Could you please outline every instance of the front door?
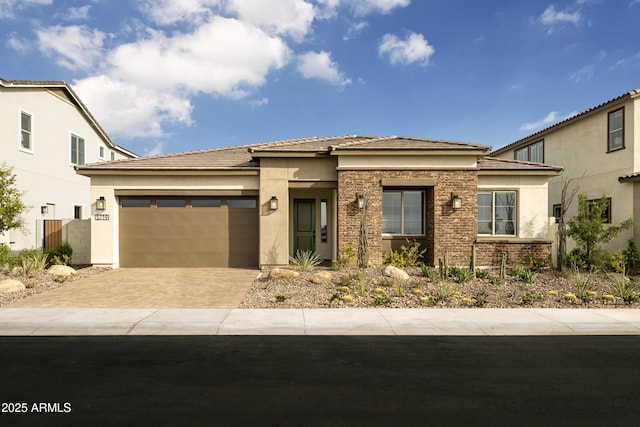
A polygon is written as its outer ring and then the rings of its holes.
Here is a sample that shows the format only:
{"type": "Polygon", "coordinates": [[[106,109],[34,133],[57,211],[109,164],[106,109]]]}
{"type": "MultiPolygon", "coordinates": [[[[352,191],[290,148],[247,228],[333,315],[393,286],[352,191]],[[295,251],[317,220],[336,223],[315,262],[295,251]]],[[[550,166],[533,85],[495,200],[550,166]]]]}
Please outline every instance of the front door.
{"type": "Polygon", "coordinates": [[[315,252],[315,200],[311,199],[294,199],[294,252],[308,250],[315,252]]]}

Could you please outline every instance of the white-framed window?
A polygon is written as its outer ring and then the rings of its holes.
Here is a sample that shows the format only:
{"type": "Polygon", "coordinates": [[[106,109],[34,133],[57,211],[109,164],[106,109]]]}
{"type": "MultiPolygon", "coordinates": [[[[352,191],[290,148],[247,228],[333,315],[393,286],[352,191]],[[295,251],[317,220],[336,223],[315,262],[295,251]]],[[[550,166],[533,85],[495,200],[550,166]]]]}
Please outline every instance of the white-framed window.
{"type": "Polygon", "coordinates": [[[101,159],[105,159],[105,148],[102,146],[100,146],[99,149],[99,158],[101,159]]]}
{"type": "Polygon", "coordinates": [[[423,236],[425,232],[425,192],[421,190],[384,190],[382,202],[382,233],[389,235],[423,236]]]}
{"type": "Polygon", "coordinates": [[[115,153],[112,151],[110,154],[110,159],[111,161],[115,160],[115,153]]]}
{"type": "Polygon", "coordinates": [[[478,235],[516,235],[516,227],[517,223],[516,219],[517,195],[517,191],[482,191],[478,193],[478,235]]]}
{"type": "Polygon", "coordinates": [[[85,139],[71,133],[71,163],[77,165],[81,165],[85,164],[85,139]]]}
{"type": "Polygon", "coordinates": [[[20,116],[21,137],[20,148],[27,151],[33,151],[33,138],[32,115],[22,110],[20,116]]]}
{"type": "Polygon", "coordinates": [[[81,205],[74,205],[74,219],[82,219],[82,210],[83,210],[81,205]]]}
{"type": "Polygon", "coordinates": [[[515,160],[527,161],[534,162],[544,163],[544,139],[539,141],[528,145],[519,149],[514,152],[515,156],[515,160]]]}
{"type": "Polygon", "coordinates": [[[620,108],[620,109],[613,111],[608,114],[608,151],[612,151],[624,148],[624,107],[620,108]]]}

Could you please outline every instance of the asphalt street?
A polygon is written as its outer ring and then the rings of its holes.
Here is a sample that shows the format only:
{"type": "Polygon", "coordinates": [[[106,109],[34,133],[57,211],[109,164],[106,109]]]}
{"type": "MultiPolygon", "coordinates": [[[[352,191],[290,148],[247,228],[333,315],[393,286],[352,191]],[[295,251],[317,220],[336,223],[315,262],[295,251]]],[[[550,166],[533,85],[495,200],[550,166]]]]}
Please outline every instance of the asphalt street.
{"type": "Polygon", "coordinates": [[[347,425],[475,425],[636,425],[640,412],[640,336],[460,337],[438,336],[194,336],[104,336],[100,337],[0,337],[0,425],[216,425],[330,426],[347,425]]]}

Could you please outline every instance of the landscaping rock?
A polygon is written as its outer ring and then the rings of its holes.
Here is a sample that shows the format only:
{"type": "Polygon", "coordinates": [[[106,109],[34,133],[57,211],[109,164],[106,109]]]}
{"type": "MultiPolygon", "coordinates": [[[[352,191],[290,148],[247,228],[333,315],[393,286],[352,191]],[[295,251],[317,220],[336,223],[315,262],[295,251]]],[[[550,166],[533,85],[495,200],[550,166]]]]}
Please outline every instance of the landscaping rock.
{"type": "Polygon", "coordinates": [[[280,268],[275,268],[270,271],[269,276],[269,280],[285,279],[285,280],[298,278],[300,275],[300,273],[292,270],[280,268]]]}
{"type": "Polygon", "coordinates": [[[17,292],[25,290],[25,286],[19,281],[12,279],[8,279],[6,280],[0,281],[0,294],[7,293],[17,292]]]}
{"type": "Polygon", "coordinates": [[[400,280],[408,280],[410,277],[406,272],[396,267],[392,266],[387,266],[384,270],[383,274],[388,277],[394,278],[400,280]]]}
{"type": "Polygon", "coordinates": [[[71,267],[62,265],[53,265],[48,269],[48,273],[52,275],[66,277],[77,274],[76,270],[71,267]]]}
{"type": "Polygon", "coordinates": [[[322,271],[320,272],[314,273],[314,274],[308,277],[308,280],[313,283],[318,284],[328,284],[332,282],[332,278],[333,278],[331,273],[327,271],[322,271]]]}
{"type": "Polygon", "coordinates": [[[21,276],[23,273],[23,268],[19,266],[15,266],[11,271],[11,275],[14,276],[21,276]]]}

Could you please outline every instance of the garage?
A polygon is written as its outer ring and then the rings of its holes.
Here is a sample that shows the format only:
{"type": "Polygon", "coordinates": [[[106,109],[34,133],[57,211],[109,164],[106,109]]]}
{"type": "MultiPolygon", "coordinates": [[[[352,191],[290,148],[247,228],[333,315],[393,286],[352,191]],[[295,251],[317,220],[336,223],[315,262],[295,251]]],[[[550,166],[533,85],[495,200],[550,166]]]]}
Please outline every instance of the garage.
{"type": "Polygon", "coordinates": [[[119,250],[121,267],[223,267],[252,268],[258,266],[259,229],[258,200],[253,196],[225,197],[211,196],[119,196],[119,250]]]}

